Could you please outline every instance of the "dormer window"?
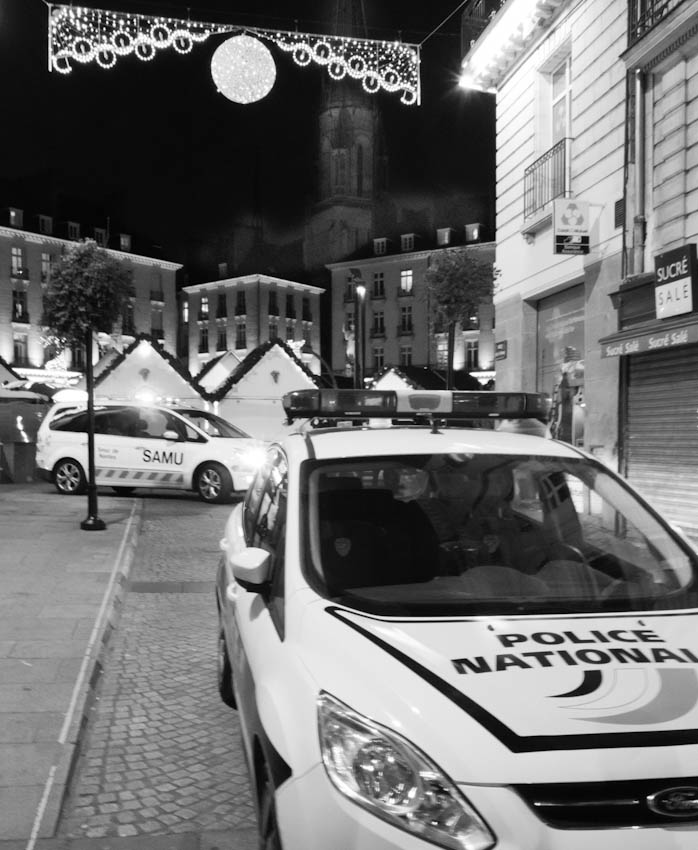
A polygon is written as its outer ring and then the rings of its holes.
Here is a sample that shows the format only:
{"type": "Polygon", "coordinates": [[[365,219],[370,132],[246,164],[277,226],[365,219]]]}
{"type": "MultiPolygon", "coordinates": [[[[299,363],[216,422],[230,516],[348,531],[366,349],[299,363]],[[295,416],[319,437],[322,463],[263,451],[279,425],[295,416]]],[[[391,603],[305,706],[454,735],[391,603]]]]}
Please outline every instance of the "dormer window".
{"type": "Polygon", "coordinates": [[[453,229],[449,227],[445,228],[440,228],[436,230],[437,238],[437,245],[442,246],[446,246],[451,244],[452,239],[453,229]]]}
{"type": "Polygon", "coordinates": [[[121,233],[119,239],[120,250],[126,252],[131,252],[131,237],[129,234],[121,233]]]}
{"type": "Polygon", "coordinates": [[[71,240],[80,240],[80,224],[69,220],[68,225],[68,238],[71,240]]]}
{"type": "Polygon", "coordinates": [[[401,234],[401,248],[402,252],[414,250],[414,234],[401,234]]]}
{"type": "Polygon", "coordinates": [[[480,223],[474,223],[465,225],[465,240],[467,243],[476,242],[480,241],[481,233],[481,227],[480,223]]]}
{"type": "Polygon", "coordinates": [[[224,279],[228,277],[228,262],[222,262],[218,264],[218,279],[224,279]]]}
{"type": "Polygon", "coordinates": [[[107,233],[106,229],[102,228],[94,227],[94,239],[97,244],[101,247],[106,247],[107,241],[107,233]]]}
{"type": "Polygon", "coordinates": [[[10,208],[9,213],[9,222],[10,226],[19,228],[23,228],[23,210],[15,208],[10,208]]]}
{"type": "Polygon", "coordinates": [[[44,215],[38,215],[39,227],[39,232],[46,235],[51,235],[53,228],[53,221],[52,217],[44,215]]]}
{"type": "Polygon", "coordinates": [[[377,256],[386,254],[387,248],[387,238],[377,238],[373,240],[374,250],[374,254],[377,256]]]}

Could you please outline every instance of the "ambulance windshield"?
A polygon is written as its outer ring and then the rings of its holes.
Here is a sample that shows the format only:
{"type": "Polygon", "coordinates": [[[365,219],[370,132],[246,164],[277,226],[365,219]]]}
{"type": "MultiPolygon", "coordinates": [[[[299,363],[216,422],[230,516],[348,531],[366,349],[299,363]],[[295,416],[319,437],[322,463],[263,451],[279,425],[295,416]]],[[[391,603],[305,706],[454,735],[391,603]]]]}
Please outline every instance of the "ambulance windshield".
{"type": "Polygon", "coordinates": [[[369,612],[440,615],[520,613],[524,614],[664,610],[698,606],[695,557],[690,548],[619,480],[597,463],[584,459],[476,454],[467,456],[449,455],[391,456],[308,463],[304,491],[306,576],[324,595],[369,612]]]}

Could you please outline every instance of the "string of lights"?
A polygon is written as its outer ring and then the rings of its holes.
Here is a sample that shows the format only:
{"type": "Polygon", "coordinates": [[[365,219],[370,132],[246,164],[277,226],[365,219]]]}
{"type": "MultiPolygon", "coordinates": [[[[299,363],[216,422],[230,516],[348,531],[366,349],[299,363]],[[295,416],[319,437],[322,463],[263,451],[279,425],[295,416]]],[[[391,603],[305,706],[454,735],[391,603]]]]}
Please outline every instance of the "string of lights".
{"type": "Polygon", "coordinates": [[[93,62],[106,69],[114,67],[119,58],[132,54],[142,61],[152,61],[160,51],[170,48],[181,54],[189,53],[195,45],[214,35],[230,33],[235,35],[217,50],[212,65],[212,74],[219,91],[236,102],[247,103],[262,98],[273,84],[275,73],[272,56],[260,41],[269,42],[290,55],[298,66],[306,66],[312,63],[323,66],[333,80],[352,78],[360,82],[367,93],[383,91],[400,94],[401,103],[411,105],[420,103],[420,46],[396,41],[384,41],[265,29],[62,5],[49,5],[48,68],[64,74],[72,72],[74,63],[85,64],[93,62]]]}

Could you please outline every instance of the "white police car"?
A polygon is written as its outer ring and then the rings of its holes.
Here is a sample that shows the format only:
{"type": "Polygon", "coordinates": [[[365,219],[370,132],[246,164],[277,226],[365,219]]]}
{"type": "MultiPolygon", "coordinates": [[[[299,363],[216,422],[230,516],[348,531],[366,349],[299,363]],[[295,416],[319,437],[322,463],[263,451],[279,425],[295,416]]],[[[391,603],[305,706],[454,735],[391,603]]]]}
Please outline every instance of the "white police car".
{"type": "MultiPolygon", "coordinates": [[[[140,487],[194,490],[206,502],[226,502],[234,492],[244,493],[264,459],[266,443],[253,438],[215,414],[192,408],[171,408],[145,404],[107,403],[95,406],[95,480],[97,485],[109,486],[118,493],[127,494],[140,487]]],[[[67,405],[58,408],[43,421],[37,434],[36,466],[40,476],[53,482],[60,493],[71,495],[84,492],[87,485],[88,456],[87,437],[87,410],[84,406],[67,405]]]]}
{"type": "Polygon", "coordinates": [[[694,548],[619,477],[576,447],[540,437],[456,426],[452,420],[542,417],[546,408],[541,396],[508,393],[308,390],[289,394],[283,401],[290,418],[386,423],[388,427],[304,427],[268,449],[267,462],[227,522],[216,586],[220,620],[219,687],[223,700],[238,708],[244,746],[258,807],[261,846],[270,850],[420,850],[429,846],[461,850],[694,850],[698,845],[698,557],[694,548]]]}

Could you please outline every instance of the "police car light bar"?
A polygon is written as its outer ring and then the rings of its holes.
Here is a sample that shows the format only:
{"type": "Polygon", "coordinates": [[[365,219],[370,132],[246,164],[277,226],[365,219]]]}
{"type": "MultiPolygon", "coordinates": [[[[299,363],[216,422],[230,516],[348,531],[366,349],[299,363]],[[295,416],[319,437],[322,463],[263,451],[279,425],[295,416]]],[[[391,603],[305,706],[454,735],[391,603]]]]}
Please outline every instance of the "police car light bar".
{"type": "Polygon", "coordinates": [[[284,395],[282,401],[288,420],[318,418],[336,419],[411,418],[415,417],[433,419],[514,419],[535,418],[547,421],[549,411],[547,395],[540,393],[499,392],[488,391],[412,390],[348,390],[322,389],[293,391],[284,395]]]}

